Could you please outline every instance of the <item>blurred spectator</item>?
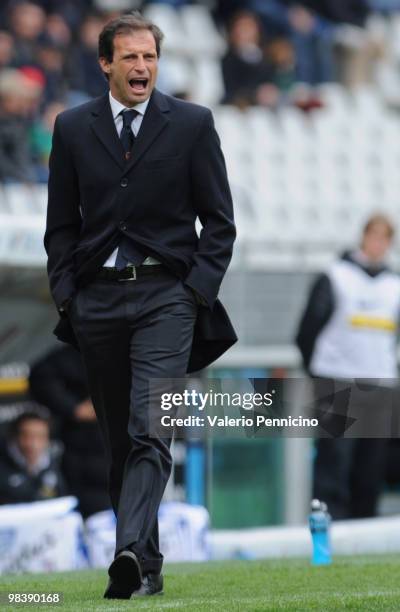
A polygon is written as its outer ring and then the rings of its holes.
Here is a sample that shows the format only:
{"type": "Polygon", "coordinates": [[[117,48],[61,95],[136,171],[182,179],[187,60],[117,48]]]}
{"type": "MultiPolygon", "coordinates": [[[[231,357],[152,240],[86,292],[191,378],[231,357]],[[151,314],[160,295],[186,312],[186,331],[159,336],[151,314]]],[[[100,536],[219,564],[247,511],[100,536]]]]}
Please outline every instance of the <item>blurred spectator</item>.
{"type": "Polygon", "coordinates": [[[0,504],[11,504],[37,501],[62,496],[68,493],[59,468],[59,450],[50,443],[48,418],[36,412],[27,412],[18,417],[12,424],[9,441],[6,447],[0,455],[0,504]]]}
{"type": "Polygon", "coordinates": [[[251,0],[216,0],[215,5],[214,14],[218,22],[225,24],[229,23],[233,16],[240,11],[244,11],[251,10],[251,0]]]}
{"type": "Polygon", "coordinates": [[[45,75],[41,69],[34,66],[24,66],[19,68],[19,72],[25,77],[25,90],[22,94],[25,100],[25,116],[27,121],[31,122],[37,115],[40,111],[42,105],[44,92],[46,83],[45,75]]]}
{"type": "Polygon", "coordinates": [[[15,61],[17,66],[32,64],[34,58],[36,54],[38,44],[44,32],[46,20],[46,13],[39,5],[28,1],[18,2],[11,6],[9,18],[10,28],[15,40],[15,61]]]}
{"type": "Polygon", "coordinates": [[[272,71],[272,79],[274,84],[279,89],[281,93],[286,94],[293,88],[296,78],[296,59],[294,49],[289,40],[284,38],[275,38],[267,45],[266,50],[267,56],[270,62],[272,71]]]}
{"type": "MultiPolygon", "coordinates": [[[[366,425],[375,418],[381,426],[388,415],[385,409],[394,405],[394,389],[397,384],[397,333],[400,316],[400,278],[385,266],[384,260],[393,239],[394,229],[390,221],[383,216],[377,215],[370,218],[365,226],[360,248],[345,255],[331,266],[329,271],[318,278],[312,288],[296,339],[303,358],[304,366],[314,379],[314,387],[320,424],[325,431],[337,438],[320,437],[317,441],[317,453],[314,466],[314,481],[313,496],[326,502],[334,519],[370,517],[376,515],[377,501],[384,482],[387,442],[386,437],[372,438],[370,430],[364,439],[343,437],[342,425],[346,418],[346,397],[362,398],[361,412],[364,416],[366,425]],[[357,381],[364,381],[371,393],[357,393],[357,381]],[[335,382],[344,383],[345,392],[341,395],[332,391],[341,387],[335,382]]],[[[372,433],[377,435],[377,426],[372,433]]]]}
{"type": "Polygon", "coordinates": [[[98,36],[104,24],[103,19],[96,15],[90,14],[83,22],[80,29],[78,43],[71,55],[69,82],[71,88],[85,93],[91,97],[96,97],[107,91],[108,86],[98,63],[98,36]]]}
{"type": "Polygon", "coordinates": [[[36,60],[40,68],[43,73],[45,86],[43,96],[45,103],[49,103],[66,97],[68,89],[68,84],[64,62],[65,60],[63,48],[52,41],[48,39],[39,44],[36,55],[36,60]]]}
{"type": "Polygon", "coordinates": [[[28,182],[34,180],[34,175],[30,156],[27,130],[28,128],[27,117],[30,111],[31,95],[27,78],[19,70],[7,69],[0,72],[0,182],[28,182]]]}
{"type": "MultiPolygon", "coordinates": [[[[69,26],[73,28],[77,27],[85,14],[86,14],[92,9],[94,2],[93,0],[31,0],[31,3],[36,5],[43,9],[48,14],[59,14],[67,22],[69,26]]],[[[25,3],[27,0],[2,0],[0,7],[0,23],[4,25],[9,22],[9,16],[14,7],[18,4],[25,3]]],[[[132,4],[135,0],[131,0],[132,4]]]]}
{"type": "Polygon", "coordinates": [[[253,104],[261,104],[267,106],[275,106],[278,99],[278,90],[272,83],[273,76],[271,67],[267,62],[264,55],[261,25],[255,16],[248,12],[240,12],[234,16],[229,26],[228,39],[228,50],[222,61],[222,67],[225,89],[224,103],[233,104],[243,107],[253,104]]]}
{"type": "Polygon", "coordinates": [[[265,30],[270,37],[281,36],[288,37],[294,46],[296,57],[296,77],[298,81],[314,85],[334,80],[334,63],[332,29],[330,22],[306,7],[304,2],[299,3],[288,0],[251,0],[251,7],[260,17],[263,21],[265,30]]]}
{"type": "Polygon", "coordinates": [[[47,182],[48,178],[48,163],[51,149],[54,124],[57,115],[65,109],[65,104],[55,101],[47,105],[43,112],[42,116],[37,119],[33,125],[30,132],[31,149],[35,168],[36,177],[39,182],[47,182]]]}
{"type": "Polygon", "coordinates": [[[83,19],[92,9],[96,2],[96,0],[44,0],[50,5],[48,11],[59,14],[63,17],[70,27],[74,31],[78,28],[83,19]]]}
{"type": "Polygon", "coordinates": [[[15,50],[14,49],[14,40],[12,36],[6,31],[0,29],[0,69],[6,67],[11,67],[13,63],[15,50]]]}
{"type": "Polygon", "coordinates": [[[300,4],[304,5],[318,14],[336,23],[345,24],[350,24],[362,27],[365,25],[365,21],[368,15],[370,9],[369,0],[302,0],[300,4]]]}
{"type": "Polygon", "coordinates": [[[72,38],[72,33],[70,28],[68,24],[62,15],[55,13],[48,15],[46,22],[45,31],[47,38],[60,48],[67,50],[71,44],[72,38]]]}
{"type": "Polygon", "coordinates": [[[84,517],[109,508],[110,504],[106,474],[107,470],[102,441],[93,406],[88,394],[85,372],[80,354],[73,348],[67,346],[53,350],[31,367],[30,386],[32,397],[50,410],[53,417],[58,419],[60,426],[60,436],[65,448],[62,465],[63,471],[71,493],[79,499],[79,509],[84,517]]]}

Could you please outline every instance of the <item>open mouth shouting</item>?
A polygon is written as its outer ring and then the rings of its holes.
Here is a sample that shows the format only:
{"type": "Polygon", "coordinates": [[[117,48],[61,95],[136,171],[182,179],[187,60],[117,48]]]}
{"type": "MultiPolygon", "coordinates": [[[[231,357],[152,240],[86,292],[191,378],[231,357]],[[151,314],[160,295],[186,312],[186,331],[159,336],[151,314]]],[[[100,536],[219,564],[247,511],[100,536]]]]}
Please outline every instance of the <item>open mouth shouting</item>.
{"type": "Polygon", "coordinates": [[[129,80],[129,85],[131,92],[137,95],[144,94],[147,90],[149,79],[145,77],[137,77],[129,80]]]}

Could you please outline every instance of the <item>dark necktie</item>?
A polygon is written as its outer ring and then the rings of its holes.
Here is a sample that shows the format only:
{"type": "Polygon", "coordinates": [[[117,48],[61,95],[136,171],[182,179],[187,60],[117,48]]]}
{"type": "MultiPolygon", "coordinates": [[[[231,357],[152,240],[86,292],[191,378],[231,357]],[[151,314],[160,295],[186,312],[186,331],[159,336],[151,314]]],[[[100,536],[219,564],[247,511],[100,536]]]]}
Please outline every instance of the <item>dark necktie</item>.
{"type": "Polygon", "coordinates": [[[132,109],[128,110],[125,110],[121,113],[123,121],[123,124],[120,135],[120,139],[125,152],[126,159],[129,159],[135,138],[133,131],[131,126],[132,122],[138,114],[137,110],[132,109]]]}
{"type": "MultiPolygon", "coordinates": [[[[132,264],[136,266],[142,264],[146,257],[129,237],[123,235],[119,245],[116,260],[115,267],[120,270],[126,267],[128,264],[132,264]]],[[[129,160],[131,156],[131,151],[134,143],[135,137],[133,133],[131,125],[133,120],[139,113],[135,110],[131,109],[122,111],[123,126],[120,135],[120,139],[125,152],[125,159],[129,160]]]]}

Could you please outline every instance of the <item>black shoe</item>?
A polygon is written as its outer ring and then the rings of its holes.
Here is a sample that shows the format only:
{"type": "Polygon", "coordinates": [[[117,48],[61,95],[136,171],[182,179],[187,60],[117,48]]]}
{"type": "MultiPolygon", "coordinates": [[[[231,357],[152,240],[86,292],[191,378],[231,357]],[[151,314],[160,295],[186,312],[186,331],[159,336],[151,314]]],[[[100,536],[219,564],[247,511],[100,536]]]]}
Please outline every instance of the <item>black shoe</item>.
{"type": "Polygon", "coordinates": [[[104,598],[109,599],[130,599],[132,594],[132,589],[130,588],[128,589],[124,588],[116,583],[110,578],[108,584],[104,593],[104,598]]]}
{"type": "Polygon", "coordinates": [[[134,591],[133,595],[134,597],[138,596],[161,595],[163,594],[163,578],[162,574],[148,574],[143,577],[142,584],[138,590],[134,591]]]}
{"type": "Polygon", "coordinates": [[[110,578],[108,585],[104,594],[104,598],[129,599],[134,591],[140,589],[142,582],[142,575],[139,562],[135,554],[131,551],[127,550],[122,550],[115,558],[111,564],[108,571],[110,578]]]}

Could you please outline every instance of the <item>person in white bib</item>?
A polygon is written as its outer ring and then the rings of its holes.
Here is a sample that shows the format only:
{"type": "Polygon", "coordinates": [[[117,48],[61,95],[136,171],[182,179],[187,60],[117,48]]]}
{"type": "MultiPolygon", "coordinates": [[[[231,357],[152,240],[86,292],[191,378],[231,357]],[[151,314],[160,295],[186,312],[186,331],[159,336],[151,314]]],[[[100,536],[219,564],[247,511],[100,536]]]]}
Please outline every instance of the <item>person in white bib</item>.
{"type": "Polygon", "coordinates": [[[397,352],[398,326],[400,319],[400,277],[386,266],[385,259],[394,237],[394,228],[390,220],[382,215],[374,215],[367,222],[364,228],[360,247],[336,260],[326,272],[318,277],[312,288],[300,324],[296,342],[301,352],[305,369],[313,377],[316,411],[320,416],[321,434],[316,443],[316,453],[313,478],[313,496],[326,502],[333,518],[340,519],[368,517],[376,515],[378,499],[384,480],[388,436],[383,421],[394,403],[398,375],[397,352]],[[357,402],[364,428],[360,437],[350,431],[360,431],[352,420],[346,422],[346,409],[350,397],[357,402]],[[378,427],[374,429],[375,419],[378,419],[378,427]],[[341,383],[343,392],[337,393],[341,383]]]}

